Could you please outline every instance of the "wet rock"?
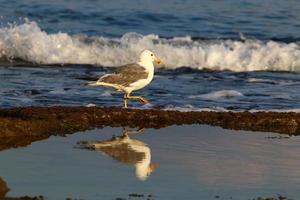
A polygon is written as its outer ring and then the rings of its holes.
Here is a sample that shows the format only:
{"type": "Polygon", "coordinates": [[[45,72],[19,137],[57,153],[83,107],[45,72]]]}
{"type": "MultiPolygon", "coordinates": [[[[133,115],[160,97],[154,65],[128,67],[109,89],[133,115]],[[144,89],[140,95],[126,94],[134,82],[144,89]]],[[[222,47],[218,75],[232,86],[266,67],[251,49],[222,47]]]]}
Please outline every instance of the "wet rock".
{"type": "Polygon", "coordinates": [[[144,194],[132,193],[127,196],[131,197],[144,197],[144,194]]]}
{"type": "Polygon", "coordinates": [[[6,182],[4,182],[0,177],[0,199],[4,199],[4,198],[6,194],[9,190],[9,189],[6,184],[6,182]]]}
{"type": "Polygon", "coordinates": [[[23,197],[18,197],[14,198],[12,197],[8,197],[4,200],[44,200],[43,196],[33,197],[25,196],[23,197]]]}
{"type": "Polygon", "coordinates": [[[278,197],[259,197],[253,200],[287,200],[287,197],[280,195],[276,196],[278,197]]]}
{"type": "Polygon", "coordinates": [[[291,135],[300,135],[300,113],[296,113],[258,112],[254,113],[246,112],[190,112],[168,111],[157,109],[149,109],[145,110],[139,109],[125,109],[118,107],[21,107],[23,108],[0,109],[0,150],[14,147],[18,147],[27,145],[34,141],[45,139],[52,135],[59,135],[63,136],[69,134],[94,128],[102,128],[106,126],[116,127],[125,126],[129,127],[160,128],[172,125],[195,124],[208,124],[214,126],[219,126],[228,129],[258,131],[274,132],[291,135]]]}
{"type": "Polygon", "coordinates": [[[24,90],[24,93],[27,95],[37,95],[42,93],[38,90],[34,89],[32,89],[30,90],[29,88],[28,90],[24,90]]]}

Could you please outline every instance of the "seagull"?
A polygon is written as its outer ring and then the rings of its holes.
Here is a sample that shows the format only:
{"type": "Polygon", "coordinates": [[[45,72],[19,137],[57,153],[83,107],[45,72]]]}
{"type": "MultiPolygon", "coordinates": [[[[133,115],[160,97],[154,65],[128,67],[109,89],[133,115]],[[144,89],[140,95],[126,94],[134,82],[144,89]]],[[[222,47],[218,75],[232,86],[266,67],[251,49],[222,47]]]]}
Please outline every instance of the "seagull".
{"type": "Polygon", "coordinates": [[[107,74],[101,77],[96,81],[89,82],[85,85],[92,86],[103,86],[113,88],[119,91],[125,93],[123,98],[124,102],[124,108],[127,108],[127,103],[128,99],[134,99],[139,101],[145,104],[150,103],[144,97],[140,96],[131,96],[130,94],[134,91],[141,89],[148,85],[152,81],[154,74],[154,67],[153,62],[160,64],[161,60],[153,54],[155,53],[148,50],[144,50],[140,55],[139,62],[125,65],[119,67],[111,74],[107,74]]]}

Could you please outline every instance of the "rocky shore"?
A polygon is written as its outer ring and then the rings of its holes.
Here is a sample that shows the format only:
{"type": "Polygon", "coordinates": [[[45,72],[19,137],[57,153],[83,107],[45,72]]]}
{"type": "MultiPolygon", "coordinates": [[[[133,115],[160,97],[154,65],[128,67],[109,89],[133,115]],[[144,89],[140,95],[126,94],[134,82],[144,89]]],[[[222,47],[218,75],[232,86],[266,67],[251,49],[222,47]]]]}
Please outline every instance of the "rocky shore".
{"type": "Polygon", "coordinates": [[[45,139],[52,135],[61,135],[70,134],[78,131],[82,131],[94,128],[101,128],[106,126],[115,127],[126,126],[131,127],[160,128],[172,125],[195,124],[206,124],[214,126],[219,126],[228,129],[257,131],[270,132],[275,132],[283,134],[296,135],[300,135],[300,113],[257,112],[253,113],[247,112],[190,112],[169,111],[154,109],[149,109],[145,110],[139,109],[125,109],[118,107],[26,107],[6,109],[0,109],[0,150],[27,145],[34,141],[45,139]]]}

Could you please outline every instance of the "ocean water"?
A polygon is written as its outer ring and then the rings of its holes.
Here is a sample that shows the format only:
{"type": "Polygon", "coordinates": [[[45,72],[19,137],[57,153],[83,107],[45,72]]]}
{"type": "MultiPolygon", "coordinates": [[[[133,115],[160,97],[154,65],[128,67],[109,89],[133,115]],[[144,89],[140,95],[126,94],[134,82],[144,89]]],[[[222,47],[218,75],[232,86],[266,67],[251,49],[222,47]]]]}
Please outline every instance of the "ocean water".
{"type": "MultiPolygon", "coordinates": [[[[146,88],[138,92],[148,98],[152,104],[143,107],[158,107],[166,109],[195,110],[274,110],[278,111],[299,110],[300,52],[300,3],[295,0],[286,1],[272,0],[254,0],[234,1],[230,0],[200,1],[191,0],[187,1],[174,0],[158,1],[111,1],[107,2],[94,0],[44,1],[31,0],[15,1],[0,1],[0,57],[1,97],[0,106],[7,107],[38,105],[46,106],[57,105],[121,105],[120,95],[104,88],[91,88],[80,86],[85,82],[79,78],[90,76],[94,77],[104,74],[112,68],[123,64],[135,62],[143,49],[151,49],[163,60],[162,64],[156,67],[156,75],[153,82],[146,88]]],[[[138,103],[132,101],[131,106],[140,107],[138,103]]]]}

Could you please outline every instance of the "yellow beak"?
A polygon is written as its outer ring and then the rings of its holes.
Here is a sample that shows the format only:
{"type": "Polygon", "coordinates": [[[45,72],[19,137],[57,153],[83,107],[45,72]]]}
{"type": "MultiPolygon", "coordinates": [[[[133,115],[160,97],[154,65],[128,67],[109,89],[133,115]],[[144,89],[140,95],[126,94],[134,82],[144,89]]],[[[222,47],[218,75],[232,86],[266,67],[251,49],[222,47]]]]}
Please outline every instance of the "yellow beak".
{"type": "Polygon", "coordinates": [[[158,58],[156,56],[154,61],[158,64],[162,63],[160,62],[162,61],[158,58]]]}

